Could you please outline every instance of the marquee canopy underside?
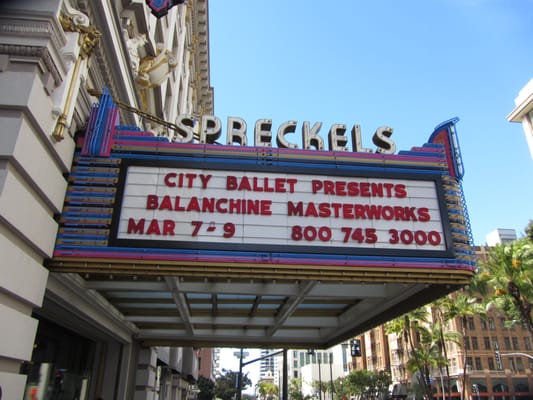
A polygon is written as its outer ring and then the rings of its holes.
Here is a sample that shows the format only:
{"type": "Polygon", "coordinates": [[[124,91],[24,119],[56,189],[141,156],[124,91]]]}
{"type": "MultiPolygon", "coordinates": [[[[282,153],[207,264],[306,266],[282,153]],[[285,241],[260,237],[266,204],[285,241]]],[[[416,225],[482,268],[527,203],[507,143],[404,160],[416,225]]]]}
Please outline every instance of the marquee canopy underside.
{"type": "Polygon", "coordinates": [[[230,277],[162,275],[127,275],[98,272],[69,274],[82,291],[94,293],[104,302],[113,306],[137,334],[136,338],[146,345],[193,346],[198,347],[325,348],[339,343],[402,314],[416,307],[427,303],[463,286],[471,276],[471,271],[403,271],[395,277],[392,270],[357,280],[333,280],[325,274],[324,279],[281,279],[283,275],[260,279],[245,278],[234,275],[230,277]]]}

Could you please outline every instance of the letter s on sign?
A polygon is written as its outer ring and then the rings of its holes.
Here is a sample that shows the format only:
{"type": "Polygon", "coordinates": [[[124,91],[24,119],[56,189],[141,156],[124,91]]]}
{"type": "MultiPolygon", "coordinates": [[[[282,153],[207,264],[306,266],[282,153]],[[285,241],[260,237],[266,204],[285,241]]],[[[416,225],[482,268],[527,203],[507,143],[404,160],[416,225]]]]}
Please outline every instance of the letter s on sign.
{"type": "Polygon", "coordinates": [[[390,138],[393,132],[393,128],[385,126],[380,126],[382,127],[378,127],[372,139],[373,143],[379,148],[376,151],[381,154],[394,154],[396,150],[396,146],[394,142],[390,138]]]}
{"type": "Polygon", "coordinates": [[[176,120],[177,130],[178,135],[175,135],[175,141],[179,143],[190,143],[193,141],[194,133],[194,116],[185,114],[187,115],[178,115],[176,120]]]}

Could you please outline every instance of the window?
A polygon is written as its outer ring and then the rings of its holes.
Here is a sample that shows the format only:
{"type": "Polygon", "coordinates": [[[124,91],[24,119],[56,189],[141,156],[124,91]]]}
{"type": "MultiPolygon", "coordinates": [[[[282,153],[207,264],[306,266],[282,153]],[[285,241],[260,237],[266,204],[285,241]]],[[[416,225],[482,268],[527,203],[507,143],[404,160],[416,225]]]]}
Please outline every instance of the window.
{"type": "Polygon", "coordinates": [[[470,345],[470,337],[465,337],[464,340],[464,345],[466,350],[470,350],[471,346],[470,345]]]}
{"type": "Polygon", "coordinates": [[[495,319],[491,317],[489,318],[488,319],[488,323],[489,327],[491,330],[495,330],[496,328],[494,320],[495,319]]]}
{"type": "Polygon", "coordinates": [[[513,349],[515,350],[519,350],[519,346],[518,339],[517,337],[512,337],[513,349]]]}
{"type": "Polygon", "coordinates": [[[516,360],[516,364],[518,371],[524,372],[523,371],[525,370],[522,358],[521,357],[517,357],[516,360]]]}
{"type": "Polygon", "coordinates": [[[484,319],[480,319],[481,329],[483,330],[487,330],[487,323],[484,319]]]}
{"type": "Polygon", "coordinates": [[[495,370],[495,365],[493,357],[488,357],[488,366],[490,370],[495,370]]]}
{"type": "Polygon", "coordinates": [[[490,337],[484,337],[484,345],[486,350],[490,350],[491,348],[491,342],[490,337]]]}
{"type": "Polygon", "coordinates": [[[526,351],[527,350],[532,350],[531,342],[530,337],[524,337],[524,342],[526,351]]]}
{"type": "Polygon", "coordinates": [[[508,358],[509,362],[509,369],[512,371],[516,371],[515,365],[514,358],[510,357],[508,358]]]}
{"type": "Polygon", "coordinates": [[[492,341],[493,347],[495,350],[499,350],[500,347],[499,346],[498,338],[496,337],[492,337],[492,341]]]}
{"type": "Polygon", "coordinates": [[[473,367],[473,362],[472,357],[468,357],[466,358],[466,362],[467,368],[468,366],[473,367]]]}
{"type": "Polygon", "coordinates": [[[479,349],[477,337],[473,337],[471,338],[472,344],[472,346],[473,350],[477,350],[479,349]]]}
{"type": "Polygon", "coordinates": [[[475,328],[474,318],[473,317],[469,317],[468,320],[468,327],[470,330],[474,330],[475,328]]]}
{"type": "Polygon", "coordinates": [[[511,342],[509,337],[504,337],[505,349],[507,350],[511,350],[511,342]]]}
{"type": "Polygon", "coordinates": [[[477,357],[475,359],[475,369],[478,370],[482,370],[483,368],[481,360],[481,358],[477,357]]]}

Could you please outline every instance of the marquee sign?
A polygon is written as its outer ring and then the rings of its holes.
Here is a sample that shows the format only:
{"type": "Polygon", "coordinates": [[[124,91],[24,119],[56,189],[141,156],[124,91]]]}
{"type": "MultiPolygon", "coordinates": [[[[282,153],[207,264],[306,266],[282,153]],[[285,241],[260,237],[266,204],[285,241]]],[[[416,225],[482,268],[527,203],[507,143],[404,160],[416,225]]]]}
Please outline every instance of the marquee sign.
{"type": "MultiPolygon", "coordinates": [[[[387,280],[391,272],[405,271],[406,280],[416,271],[425,274],[423,279],[437,279],[434,270],[444,274],[437,278],[456,283],[474,272],[475,260],[461,186],[462,165],[452,120],[437,127],[426,144],[393,154],[392,128],[378,129],[373,141],[377,148],[374,153],[361,145],[360,129],[356,124],[353,129],[354,152],[345,148],[344,126],[336,123],[329,133],[330,151],[320,150],[319,125],[303,124],[304,149],[292,147],[285,136],[296,129],[295,121],[282,124],[276,133],[279,147],[232,145],[245,131],[245,123],[229,119],[228,145],[210,143],[221,133],[217,117],[206,117],[199,125],[181,120],[180,125],[199,128],[201,143],[173,141],[130,127],[118,126],[118,110],[105,90],[93,112],[85,135],[79,139],[54,254],[47,266],[56,271],[113,271],[117,273],[130,273],[132,268],[143,273],[203,274],[207,271],[223,271],[224,276],[238,276],[243,269],[272,278],[285,268],[294,277],[318,273],[321,279],[355,279],[355,270],[359,280],[368,270],[381,271],[371,279],[387,280]],[[317,149],[308,149],[313,142],[317,149]]],[[[265,144],[272,139],[271,124],[259,119],[255,131],[256,142],[265,144]]]]}
{"type": "Polygon", "coordinates": [[[446,255],[450,241],[444,229],[443,221],[447,221],[446,214],[441,211],[444,207],[440,181],[436,178],[390,177],[359,174],[359,176],[325,174],[326,168],[322,168],[322,174],[316,173],[316,169],[302,173],[277,172],[276,168],[240,169],[237,162],[233,167],[191,168],[195,163],[152,163],[126,161],[122,171],[121,182],[120,204],[115,214],[113,236],[117,245],[135,245],[150,247],[212,248],[266,251],[334,252],[348,254],[400,254],[408,252],[430,255],[446,255]]]}

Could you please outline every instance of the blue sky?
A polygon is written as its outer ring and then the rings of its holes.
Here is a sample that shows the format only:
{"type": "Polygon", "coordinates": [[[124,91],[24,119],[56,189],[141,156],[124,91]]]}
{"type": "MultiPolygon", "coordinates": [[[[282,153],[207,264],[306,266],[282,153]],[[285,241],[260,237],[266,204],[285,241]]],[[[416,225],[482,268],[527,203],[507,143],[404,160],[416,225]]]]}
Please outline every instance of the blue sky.
{"type": "Polygon", "coordinates": [[[424,0],[384,1],[335,0],[326,2],[297,0],[211,0],[209,4],[210,54],[211,83],[215,91],[215,113],[223,122],[223,133],[227,116],[241,117],[247,120],[249,136],[257,119],[271,118],[275,129],[286,120],[298,120],[298,133],[303,121],[324,122],[320,134],[327,141],[327,131],[333,123],[361,124],[364,144],[372,148],[371,137],[378,126],[387,125],[394,128],[393,138],[399,151],[424,144],[436,125],[454,117],[460,118],[457,128],[466,173],[463,183],[475,244],[484,244],[486,234],[497,228],[514,228],[520,236],[533,214],[533,161],[529,152],[521,125],[506,121],[519,91],[533,76],[533,0],[424,0]]]}

